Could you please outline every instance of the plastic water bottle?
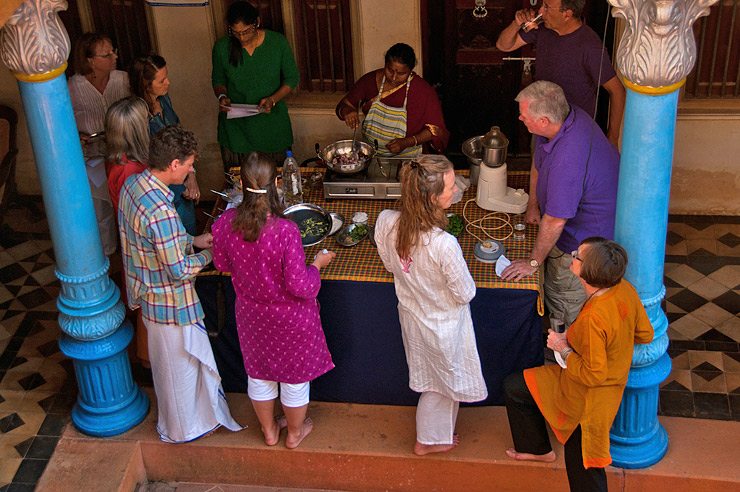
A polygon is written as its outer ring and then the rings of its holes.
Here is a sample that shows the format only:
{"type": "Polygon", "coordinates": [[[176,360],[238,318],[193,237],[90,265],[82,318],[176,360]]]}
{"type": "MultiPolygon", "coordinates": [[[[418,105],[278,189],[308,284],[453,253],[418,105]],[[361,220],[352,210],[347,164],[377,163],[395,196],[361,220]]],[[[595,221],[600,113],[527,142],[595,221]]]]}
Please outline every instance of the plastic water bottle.
{"type": "Polygon", "coordinates": [[[301,176],[298,163],[293,156],[292,151],[288,150],[282,168],[282,187],[284,204],[288,206],[303,202],[303,197],[301,176]]]}

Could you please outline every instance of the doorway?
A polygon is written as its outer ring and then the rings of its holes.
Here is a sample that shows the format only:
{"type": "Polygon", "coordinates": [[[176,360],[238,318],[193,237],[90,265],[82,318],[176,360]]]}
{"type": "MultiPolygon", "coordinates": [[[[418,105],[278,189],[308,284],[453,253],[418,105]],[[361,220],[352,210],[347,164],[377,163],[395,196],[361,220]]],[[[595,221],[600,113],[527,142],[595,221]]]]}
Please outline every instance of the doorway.
{"type": "MultiPolygon", "coordinates": [[[[503,53],[494,46],[499,34],[514,18],[516,10],[524,8],[538,9],[542,0],[502,0],[484,2],[487,13],[484,18],[473,16],[476,0],[422,0],[421,7],[424,77],[437,91],[441,101],[446,123],[451,135],[447,153],[456,166],[466,166],[466,160],[461,151],[461,144],[468,138],[487,133],[493,125],[499,126],[510,141],[509,154],[512,159],[530,159],[530,135],[522,123],[518,121],[518,106],[514,99],[520,90],[531,82],[536,65],[506,58],[524,58],[536,56],[535,50],[527,45],[512,53],[503,53]]],[[[591,1],[584,11],[584,21],[602,37],[606,32],[607,48],[611,55],[614,33],[614,18],[607,17],[609,8],[606,2],[591,1]]],[[[604,129],[608,119],[608,96],[601,90],[597,120],[604,129]]]]}

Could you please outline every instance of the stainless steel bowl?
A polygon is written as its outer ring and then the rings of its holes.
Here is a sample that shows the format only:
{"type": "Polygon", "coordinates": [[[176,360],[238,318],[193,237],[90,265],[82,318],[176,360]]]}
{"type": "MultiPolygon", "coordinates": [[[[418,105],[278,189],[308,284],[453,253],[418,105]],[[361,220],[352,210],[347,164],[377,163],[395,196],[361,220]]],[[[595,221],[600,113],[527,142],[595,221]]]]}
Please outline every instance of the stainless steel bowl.
{"type": "Polygon", "coordinates": [[[308,203],[300,203],[286,208],[283,213],[285,217],[296,223],[301,233],[302,243],[304,247],[317,244],[326,238],[329,234],[332,228],[332,219],[329,213],[321,207],[317,205],[308,203]]]}
{"type": "Polygon", "coordinates": [[[365,169],[375,154],[375,150],[370,144],[360,141],[354,141],[354,149],[353,146],[353,140],[340,140],[320,150],[317,143],[317,154],[329,169],[341,174],[353,174],[361,171],[365,169]],[[360,157],[351,163],[337,165],[331,162],[335,157],[344,156],[349,156],[354,151],[358,152],[360,157]]]}
{"type": "Polygon", "coordinates": [[[341,245],[347,247],[351,247],[356,245],[368,236],[369,232],[369,225],[353,223],[340,230],[336,237],[336,242],[341,245]],[[353,230],[363,228],[364,228],[364,232],[357,234],[353,238],[353,230]]]}
{"type": "Polygon", "coordinates": [[[470,165],[470,176],[471,184],[477,185],[483,156],[483,148],[481,143],[483,136],[475,136],[477,137],[472,137],[464,141],[462,145],[462,151],[466,156],[470,165]]]}
{"type": "Polygon", "coordinates": [[[477,137],[472,137],[464,141],[462,145],[462,152],[467,156],[470,163],[474,165],[480,165],[482,162],[483,152],[482,143],[481,145],[482,136],[475,136],[477,137]]]}

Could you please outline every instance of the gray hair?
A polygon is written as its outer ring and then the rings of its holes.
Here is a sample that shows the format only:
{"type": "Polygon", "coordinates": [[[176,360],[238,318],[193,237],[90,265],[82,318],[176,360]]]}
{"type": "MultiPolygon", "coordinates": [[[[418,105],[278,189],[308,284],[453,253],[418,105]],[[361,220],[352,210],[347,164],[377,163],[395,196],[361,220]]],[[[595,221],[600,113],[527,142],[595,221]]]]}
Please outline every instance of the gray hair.
{"type": "Polygon", "coordinates": [[[147,104],[142,98],[132,96],[118,101],[107,110],[105,125],[106,137],[106,157],[108,161],[120,164],[124,153],[129,160],[144,163],[148,163],[149,147],[150,141],[148,119],[149,112],[147,104]]]}
{"type": "Polygon", "coordinates": [[[529,104],[529,111],[533,118],[546,117],[553,123],[561,124],[570,112],[570,107],[560,86],[552,82],[540,80],[533,83],[521,90],[514,100],[520,102],[526,100],[529,104]]]}

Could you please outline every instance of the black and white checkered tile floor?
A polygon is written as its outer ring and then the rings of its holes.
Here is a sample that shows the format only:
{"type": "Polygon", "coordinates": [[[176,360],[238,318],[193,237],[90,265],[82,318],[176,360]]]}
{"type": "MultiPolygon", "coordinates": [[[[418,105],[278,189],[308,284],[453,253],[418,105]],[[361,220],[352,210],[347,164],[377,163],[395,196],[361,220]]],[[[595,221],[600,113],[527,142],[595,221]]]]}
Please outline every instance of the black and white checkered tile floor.
{"type": "MultiPolygon", "coordinates": [[[[29,201],[30,206],[14,208],[6,212],[5,223],[0,230],[0,492],[32,490],[50,458],[74,403],[76,386],[71,363],[59,351],[56,300],[60,286],[53,272],[53,251],[43,213],[29,201]]],[[[660,387],[660,413],[666,415],[718,419],[740,420],[740,291],[740,217],[671,216],[670,220],[665,269],[666,300],[665,307],[669,321],[669,353],[673,360],[673,371],[660,387]]],[[[141,379],[147,378],[146,371],[141,371],[141,379]]]]}

